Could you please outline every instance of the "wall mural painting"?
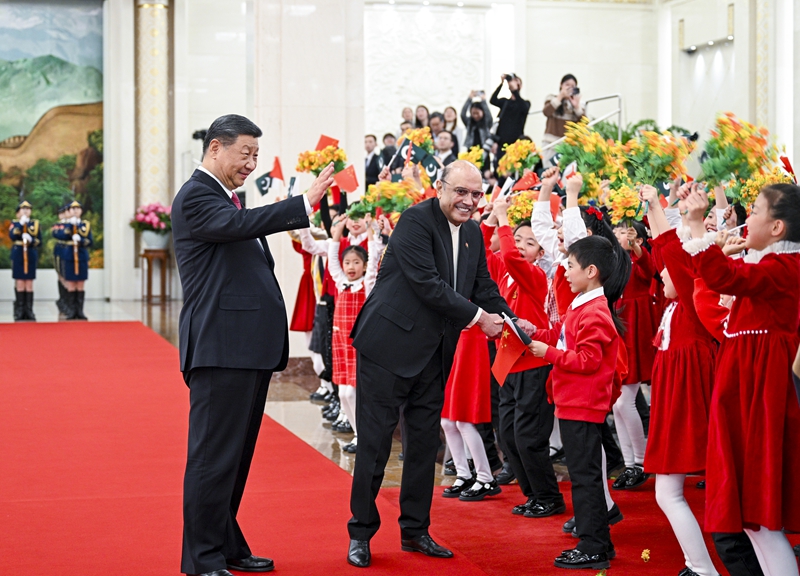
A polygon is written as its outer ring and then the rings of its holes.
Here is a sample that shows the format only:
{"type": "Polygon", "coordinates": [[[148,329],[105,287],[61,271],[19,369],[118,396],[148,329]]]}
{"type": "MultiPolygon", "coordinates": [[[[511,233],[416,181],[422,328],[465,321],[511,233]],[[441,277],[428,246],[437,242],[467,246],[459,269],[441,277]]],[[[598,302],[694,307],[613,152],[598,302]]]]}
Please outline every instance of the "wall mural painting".
{"type": "Polygon", "coordinates": [[[53,250],[56,243],[49,230],[58,220],[58,209],[76,199],[83,207],[82,219],[90,222],[94,243],[90,251],[90,268],[103,268],[103,35],[102,0],[28,1],[11,0],[0,3],[0,268],[10,268],[11,243],[8,232],[18,204],[23,198],[33,206],[31,218],[39,220],[43,240],[39,255],[39,268],[53,268],[53,250]]]}

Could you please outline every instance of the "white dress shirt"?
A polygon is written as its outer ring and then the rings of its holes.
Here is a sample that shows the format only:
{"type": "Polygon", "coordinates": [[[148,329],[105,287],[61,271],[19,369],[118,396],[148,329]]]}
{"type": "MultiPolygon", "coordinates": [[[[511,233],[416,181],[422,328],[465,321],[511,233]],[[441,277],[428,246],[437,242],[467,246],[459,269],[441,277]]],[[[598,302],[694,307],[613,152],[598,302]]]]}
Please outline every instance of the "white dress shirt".
{"type": "MultiPolygon", "coordinates": [[[[450,229],[453,253],[453,289],[457,289],[457,275],[459,252],[459,240],[460,226],[456,226],[448,220],[448,225],[450,229]]],[[[480,318],[483,311],[482,308],[478,307],[478,311],[473,319],[465,328],[468,329],[475,325],[480,318]]]]}
{"type": "Polygon", "coordinates": [[[570,308],[575,309],[599,297],[604,296],[604,291],[603,287],[600,287],[581,294],[576,297],[571,304],[570,308]]]}

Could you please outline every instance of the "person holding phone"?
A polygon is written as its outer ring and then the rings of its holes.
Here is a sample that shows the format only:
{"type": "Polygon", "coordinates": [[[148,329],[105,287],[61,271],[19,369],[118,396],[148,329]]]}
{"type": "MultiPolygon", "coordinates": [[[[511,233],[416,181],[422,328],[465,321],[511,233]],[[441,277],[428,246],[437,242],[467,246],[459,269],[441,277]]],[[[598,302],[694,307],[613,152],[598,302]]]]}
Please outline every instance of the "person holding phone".
{"type": "Polygon", "coordinates": [[[498,160],[506,153],[503,149],[504,145],[513,143],[523,135],[528,113],[530,108],[530,101],[524,100],[520,93],[523,80],[514,74],[503,74],[499,85],[491,96],[490,103],[500,109],[497,127],[493,137],[497,145],[497,151],[494,158],[498,160]],[[511,93],[511,98],[499,98],[499,93],[506,82],[511,93]]]}
{"type": "MultiPolygon", "coordinates": [[[[543,113],[546,118],[545,134],[542,139],[543,147],[565,136],[565,127],[567,122],[576,122],[585,116],[585,109],[581,101],[580,89],[576,77],[571,74],[566,74],[561,80],[558,94],[546,96],[543,113]]],[[[551,148],[544,151],[543,160],[549,160],[555,154],[551,148]]]]}
{"type": "Polygon", "coordinates": [[[479,146],[483,147],[489,136],[493,121],[491,112],[486,101],[486,96],[485,91],[472,90],[461,109],[461,118],[465,127],[465,137],[463,143],[464,150],[468,151],[473,146],[479,146]]]}

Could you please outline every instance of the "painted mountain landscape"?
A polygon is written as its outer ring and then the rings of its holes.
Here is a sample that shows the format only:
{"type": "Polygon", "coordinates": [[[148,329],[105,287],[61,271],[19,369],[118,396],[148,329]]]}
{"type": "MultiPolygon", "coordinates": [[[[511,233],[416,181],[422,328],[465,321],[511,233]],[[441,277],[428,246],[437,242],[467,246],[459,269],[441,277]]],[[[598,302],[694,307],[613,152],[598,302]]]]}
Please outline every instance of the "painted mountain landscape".
{"type": "Polygon", "coordinates": [[[90,263],[92,267],[102,267],[103,145],[102,2],[98,0],[80,0],[28,2],[13,1],[0,3],[0,268],[10,268],[9,224],[15,217],[16,206],[22,197],[33,204],[33,218],[40,220],[43,233],[43,247],[40,253],[40,268],[53,267],[52,249],[56,242],[48,232],[56,220],[57,208],[75,198],[84,205],[84,218],[91,222],[95,241],[90,263]]]}

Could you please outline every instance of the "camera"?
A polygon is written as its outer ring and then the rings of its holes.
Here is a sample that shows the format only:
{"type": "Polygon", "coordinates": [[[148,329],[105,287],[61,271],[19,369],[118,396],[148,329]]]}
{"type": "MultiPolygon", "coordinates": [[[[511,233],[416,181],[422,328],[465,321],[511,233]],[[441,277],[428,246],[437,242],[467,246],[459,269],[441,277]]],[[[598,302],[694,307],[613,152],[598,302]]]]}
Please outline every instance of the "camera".
{"type": "Polygon", "coordinates": [[[192,138],[196,140],[200,140],[203,141],[208,131],[207,129],[200,129],[202,130],[197,130],[192,134],[192,138]]]}
{"type": "Polygon", "coordinates": [[[504,78],[506,81],[510,81],[516,78],[516,76],[513,72],[512,74],[506,74],[505,73],[504,78]]]}
{"type": "Polygon", "coordinates": [[[572,95],[574,96],[580,94],[580,88],[578,87],[574,87],[572,91],[572,95]]]}

